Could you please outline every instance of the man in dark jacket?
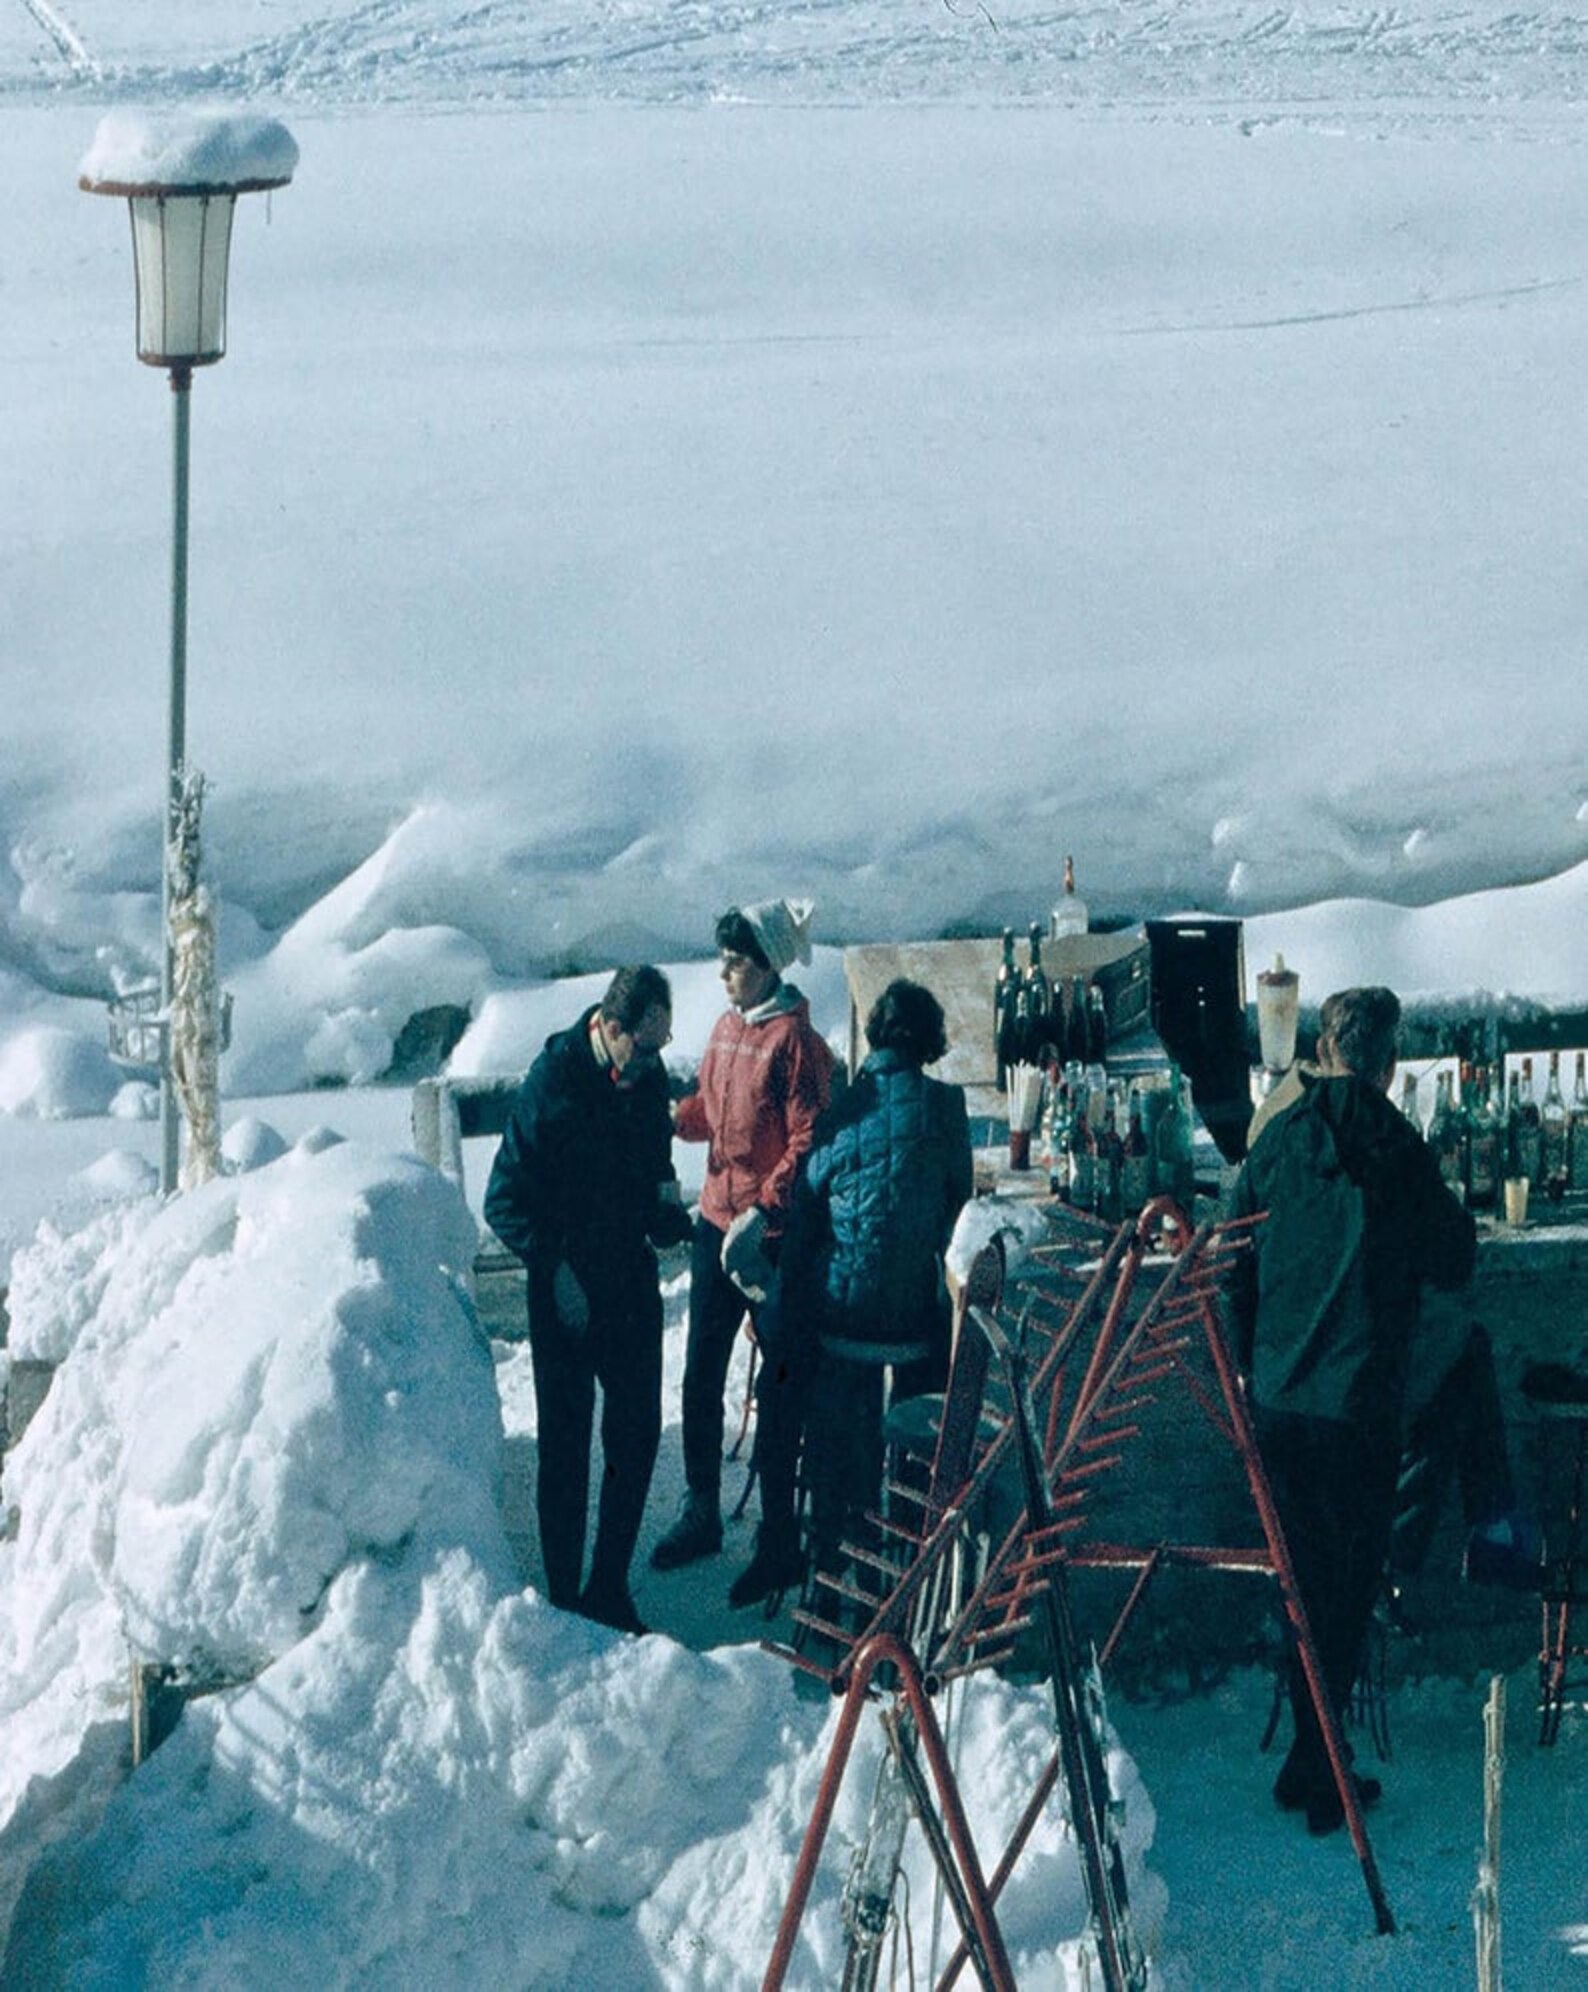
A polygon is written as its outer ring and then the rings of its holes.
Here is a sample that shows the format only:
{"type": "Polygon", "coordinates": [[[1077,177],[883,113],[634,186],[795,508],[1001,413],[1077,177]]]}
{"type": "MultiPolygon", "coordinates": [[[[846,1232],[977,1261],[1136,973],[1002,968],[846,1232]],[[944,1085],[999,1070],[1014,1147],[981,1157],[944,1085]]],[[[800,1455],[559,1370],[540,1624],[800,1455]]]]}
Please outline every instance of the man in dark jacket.
{"type": "Polygon", "coordinates": [[[624,1631],[644,1632],[629,1592],[629,1570],[653,1471],[661,1429],[662,1313],[653,1243],[681,1243],[689,1229],[672,1168],[669,1105],[660,1054],[671,1035],[671,992],[665,975],[653,966],[618,970],[600,1004],[546,1043],[518,1092],[488,1185],[484,1208],[488,1225],[526,1266],[529,1329],[537,1412],[537,1512],[549,1600],[624,1631]],[[604,1469],[590,1579],[581,1594],[595,1384],[601,1384],[604,1469]]]}
{"type": "MultiPolygon", "coordinates": [[[[1349,1694],[1385,1561],[1393,1515],[1406,1386],[1424,1283],[1452,1292],[1466,1283],[1476,1261],[1474,1220],[1441,1180],[1432,1151],[1387,1096],[1397,1054],[1400,1004],[1387,988],[1360,988],[1329,996],[1320,1012],[1318,1075],[1305,1081],[1300,1099],[1269,1124],[1247,1158],[1234,1192],[1234,1214],[1268,1213],[1229,1284],[1227,1302],[1236,1359],[1247,1379],[1256,1431],[1331,1701],[1339,1713],[1349,1694]]],[[[1305,1810],[1311,1830],[1326,1832],[1341,1824],[1342,1811],[1304,1679],[1293,1662],[1290,1680],[1296,1739],[1274,1787],[1283,1808],[1305,1810]]],[[[1376,1782],[1360,1779],[1363,1800],[1378,1796],[1376,1782]]]]}

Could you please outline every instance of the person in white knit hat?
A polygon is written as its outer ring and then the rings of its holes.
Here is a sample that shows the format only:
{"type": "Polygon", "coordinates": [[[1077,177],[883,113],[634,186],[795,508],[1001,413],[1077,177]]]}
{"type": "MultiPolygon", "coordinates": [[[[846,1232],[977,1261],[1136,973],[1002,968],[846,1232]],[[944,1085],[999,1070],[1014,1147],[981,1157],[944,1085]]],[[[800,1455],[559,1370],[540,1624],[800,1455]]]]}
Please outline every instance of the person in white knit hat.
{"type": "MultiPolygon", "coordinates": [[[[835,1059],[811,1022],[808,1002],[782,971],[810,960],[811,902],[778,898],[726,911],[715,934],[729,1007],[715,1025],[701,1064],[698,1090],[676,1104],[677,1136],[710,1144],[693,1245],[682,1419],[687,1491],[680,1517],[651,1553],[653,1567],[668,1571],[717,1552],[723,1542],[720,1503],[725,1387],[734,1341],[748,1305],[753,1322],[768,1295],[801,1159],[810,1147],[816,1119],[829,1098],[835,1059]]],[[[776,1361],[763,1363],[756,1459],[763,1486],[763,1515],[792,1513],[782,1482],[792,1483],[797,1464],[798,1419],[779,1415],[792,1392],[776,1361]]],[[[798,1543],[786,1529],[772,1540],[763,1524],[752,1563],[729,1591],[734,1605],[752,1604],[797,1581],[800,1571],[798,1543]]]]}

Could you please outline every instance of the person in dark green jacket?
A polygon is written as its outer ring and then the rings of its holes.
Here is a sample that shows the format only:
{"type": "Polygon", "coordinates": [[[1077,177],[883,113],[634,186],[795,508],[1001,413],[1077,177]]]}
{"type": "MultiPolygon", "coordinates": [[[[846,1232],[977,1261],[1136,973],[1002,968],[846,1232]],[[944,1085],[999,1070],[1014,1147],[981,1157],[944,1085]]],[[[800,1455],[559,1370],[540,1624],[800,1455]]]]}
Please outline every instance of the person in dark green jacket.
{"type": "MultiPolygon", "coordinates": [[[[1256,1432],[1330,1697],[1338,1713],[1348,1698],[1385,1562],[1393,1519],[1406,1390],[1424,1284],[1455,1292],[1471,1278],[1477,1245],[1473,1218],[1442,1181],[1431,1149],[1387,1097],[1397,1055],[1401,1005],[1388,988],[1356,988],[1328,997],[1320,1013],[1317,1076],[1305,1078],[1301,1098],[1265,1128],[1236,1179],[1233,1215],[1267,1214],[1227,1284],[1226,1305],[1235,1358],[1247,1381],[1256,1432]]],[[[1343,1819],[1305,1679],[1294,1662],[1290,1681],[1296,1738],[1274,1786],[1281,1807],[1305,1811],[1312,1831],[1329,1832],[1343,1819]]],[[[1358,1780],[1364,1800],[1378,1796],[1375,1780],[1358,1780]]]]}

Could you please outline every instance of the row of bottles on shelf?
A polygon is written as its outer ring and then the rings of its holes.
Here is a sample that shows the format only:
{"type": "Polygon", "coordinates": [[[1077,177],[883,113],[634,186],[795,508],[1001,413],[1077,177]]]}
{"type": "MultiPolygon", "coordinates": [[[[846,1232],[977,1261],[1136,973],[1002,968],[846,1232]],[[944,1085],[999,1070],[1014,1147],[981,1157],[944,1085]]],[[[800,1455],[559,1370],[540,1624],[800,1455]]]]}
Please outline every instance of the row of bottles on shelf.
{"type": "MultiPolygon", "coordinates": [[[[1081,976],[1050,978],[1042,963],[1043,928],[1037,921],[1029,926],[1027,962],[1017,965],[1015,929],[1003,930],[1001,960],[995,984],[993,1024],[998,1090],[1006,1090],[1008,1069],[1022,1063],[1045,1066],[1057,1062],[1101,1062],[1107,1039],[1107,1014],[1103,993],[1081,976]]],[[[1051,914],[1047,939],[1060,940],[1089,932],[1089,911],[1076,892],[1073,857],[1065,856],[1062,892],[1051,914]]]]}
{"type": "Polygon", "coordinates": [[[1115,1223],[1134,1215],[1155,1195],[1171,1196],[1189,1217],[1195,1190],[1191,1117],[1180,1069],[1171,1064],[1167,1077],[1129,1083],[1109,1078],[1100,1062],[1084,1065],[1073,1061],[1048,1071],[1041,1117],[1041,1162],[1047,1171],[1050,1191],[1064,1202],[1115,1223]]]}
{"type": "MultiPolygon", "coordinates": [[[[1523,1177],[1554,1202],[1570,1191],[1588,1191],[1588,1079],[1583,1051],[1577,1052],[1573,1098],[1568,1105],[1561,1086],[1558,1051],[1551,1051],[1543,1101],[1535,1097],[1532,1058],[1524,1056],[1504,1084],[1502,1065],[1461,1064],[1458,1074],[1444,1069],[1437,1074],[1435,1105],[1425,1133],[1447,1184],[1474,1210],[1498,1208],[1504,1179],[1523,1177]]],[[[1402,1110],[1420,1127],[1414,1074],[1403,1079],[1402,1110]]]]}

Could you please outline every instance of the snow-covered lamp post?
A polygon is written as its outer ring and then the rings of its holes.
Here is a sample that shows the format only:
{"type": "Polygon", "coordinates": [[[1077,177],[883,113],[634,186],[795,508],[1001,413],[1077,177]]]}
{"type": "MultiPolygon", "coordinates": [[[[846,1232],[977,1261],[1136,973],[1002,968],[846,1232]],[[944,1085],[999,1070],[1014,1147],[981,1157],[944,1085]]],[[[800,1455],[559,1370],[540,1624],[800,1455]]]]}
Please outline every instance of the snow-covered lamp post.
{"type": "MultiPolygon", "coordinates": [[[[283,125],[273,119],[241,114],[188,113],[155,117],[116,111],[103,118],[78,173],[84,191],[127,198],[130,208],[135,260],[138,356],[143,363],[167,369],[173,394],[174,464],[167,775],[162,868],[162,1013],[169,1022],[173,980],[171,850],[181,807],[185,762],[187,567],[190,392],[194,367],[216,363],[225,352],[227,275],[232,218],[238,194],[287,185],[298,162],[298,147],[283,125]]],[[[178,1126],[168,1041],[161,1060],[162,1191],[173,1191],[177,1184],[178,1126]]]]}

